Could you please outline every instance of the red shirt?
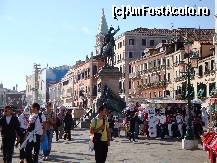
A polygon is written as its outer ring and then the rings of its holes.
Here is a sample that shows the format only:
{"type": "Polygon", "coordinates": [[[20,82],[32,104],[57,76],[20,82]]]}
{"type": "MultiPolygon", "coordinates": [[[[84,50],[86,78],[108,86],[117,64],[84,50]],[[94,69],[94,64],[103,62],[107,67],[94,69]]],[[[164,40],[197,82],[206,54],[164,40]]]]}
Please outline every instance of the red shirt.
{"type": "Polygon", "coordinates": [[[147,121],[148,119],[148,113],[145,112],[144,115],[144,120],[147,121]]]}
{"type": "Polygon", "coordinates": [[[172,122],[172,120],[171,116],[167,116],[166,119],[166,124],[171,124],[172,122]]]}

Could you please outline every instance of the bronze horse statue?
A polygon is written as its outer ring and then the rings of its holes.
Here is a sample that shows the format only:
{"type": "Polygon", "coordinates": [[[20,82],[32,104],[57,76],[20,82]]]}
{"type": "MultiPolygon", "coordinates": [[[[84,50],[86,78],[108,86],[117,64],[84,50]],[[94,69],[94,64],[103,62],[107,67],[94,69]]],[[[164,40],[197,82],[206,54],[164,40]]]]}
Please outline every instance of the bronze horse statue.
{"type": "Polygon", "coordinates": [[[100,56],[104,59],[107,65],[109,65],[109,60],[111,60],[112,64],[112,68],[114,65],[114,53],[115,55],[114,50],[115,42],[114,35],[120,30],[119,25],[117,30],[114,30],[113,26],[112,28],[111,26],[108,32],[105,36],[104,38],[104,42],[101,48],[100,56]],[[113,31],[115,32],[112,32],[113,31]]]}

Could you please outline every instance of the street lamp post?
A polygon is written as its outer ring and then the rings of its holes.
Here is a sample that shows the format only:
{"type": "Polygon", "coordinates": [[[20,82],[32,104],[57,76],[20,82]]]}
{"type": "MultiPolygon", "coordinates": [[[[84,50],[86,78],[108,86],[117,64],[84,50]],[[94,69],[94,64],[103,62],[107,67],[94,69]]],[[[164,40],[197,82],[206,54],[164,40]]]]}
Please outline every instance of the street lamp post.
{"type": "Polygon", "coordinates": [[[186,74],[187,80],[187,91],[188,109],[188,114],[187,129],[186,134],[183,140],[182,141],[182,148],[185,149],[194,149],[198,147],[198,143],[196,139],[195,139],[193,123],[192,122],[192,115],[191,110],[192,112],[191,99],[191,94],[193,90],[192,91],[191,81],[191,77],[194,75],[192,70],[198,67],[198,55],[189,51],[189,45],[193,43],[191,41],[187,41],[185,44],[188,46],[188,50],[187,55],[188,55],[187,59],[187,63],[186,63],[183,61],[182,60],[179,64],[180,68],[180,73],[182,73],[186,74]],[[187,70],[187,71],[184,70],[188,69],[187,70]]]}

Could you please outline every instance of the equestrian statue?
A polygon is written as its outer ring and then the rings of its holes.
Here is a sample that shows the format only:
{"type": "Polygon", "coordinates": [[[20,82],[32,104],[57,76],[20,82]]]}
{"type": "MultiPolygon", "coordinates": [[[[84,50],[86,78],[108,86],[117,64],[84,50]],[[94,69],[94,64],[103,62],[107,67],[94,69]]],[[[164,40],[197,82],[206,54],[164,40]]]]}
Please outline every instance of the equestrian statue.
{"type": "Polygon", "coordinates": [[[118,25],[118,29],[114,30],[113,26],[112,28],[111,26],[104,38],[104,42],[102,46],[101,47],[100,56],[104,59],[107,66],[109,65],[109,60],[111,60],[112,66],[113,68],[114,64],[114,57],[115,53],[114,51],[115,41],[114,36],[120,29],[118,25]],[[113,31],[115,32],[112,32],[113,31]]]}

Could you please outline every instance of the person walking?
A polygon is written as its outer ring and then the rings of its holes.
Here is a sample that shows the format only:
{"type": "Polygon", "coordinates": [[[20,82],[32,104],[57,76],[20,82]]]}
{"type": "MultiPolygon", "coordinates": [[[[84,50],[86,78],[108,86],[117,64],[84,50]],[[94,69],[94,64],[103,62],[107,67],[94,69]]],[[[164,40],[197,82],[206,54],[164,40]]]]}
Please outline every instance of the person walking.
{"type": "Polygon", "coordinates": [[[64,137],[65,141],[67,138],[70,142],[71,140],[71,131],[73,123],[72,115],[72,111],[70,110],[68,110],[64,119],[64,130],[65,132],[64,137]]]}
{"type": "Polygon", "coordinates": [[[110,144],[110,138],[109,127],[109,123],[108,123],[106,115],[107,115],[107,111],[106,106],[102,105],[104,106],[100,106],[98,110],[98,115],[94,118],[91,120],[90,129],[90,134],[93,135],[94,135],[93,140],[94,144],[95,156],[96,163],[105,163],[106,161],[108,149],[108,147],[110,144]]]}
{"type": "Polygon", "coordinates": [[[43,161],[47,161],[49,158],[50,153],[51,151],[52,141],[54,129],[54,127],[56,123],[56,118],[52,108],[52,104],[50,103],[48,103],[46,107],[45,113],[44,111],[43,114],[45,115],[46,119],[46,132],[48,139],[48,148],[47,150],[43,150],[43,161]]]}
{"type": "Polygon", "coordinates": [[[65,109],[63,109],[58,113],[57,117],[59,118],[61,124],[58,129],[59,131],[59,139],[62,139],[64,134],[64,123],[65,113],[65,109]]]}
{"type": "MultiPolygon", "coordinates": [[[[25,107],[23,112],[18,118],[20,125],[19,133],[20,139],[20,145],[22,145],[22,143],[23,143],[27,133],[27,129],[29,125],[29,124],[30,108],[26,107],[25,107]]],[[[23,148],[21,149],[20,150],[20,163],[24,163],[25,155],[26,155],[25,153],[25,149],[23,148]]]]}
{"type": "MultiPolygon", "coordinates": [[[[25,150],[26,152],[26,159],[27,163],[38,163],[38,158],[40,147],[40,142],[42,142],[44,137],[45,137],[46,131],[46,119],[44,114],[43,113],[39,113],[40,109],[40,105],[37,103],[33,103],[31,107],[31,112],[32,112],[29,118],[29,122],[28,133],[27,137],[23,144],[25,144],[25,142],[27,142],[25,150]],[[32,158],[32,151],[34,148],[34,154],[32,158]]],[[[24,145],[21,145],[21,149],[22,147],[24,145]]]]}
{"type": "Polygon", "coordinates": [[[137,128],[136,124],[137,124],[139,120],[138,119],[138,112],[133,113],[135,114],[130,118],[130,127],[129,140],[131,141],[132,138],[134,142],[136,142],[135,137],[136,139],[136,134],[135,136],[136,132],[135,134],[136,130],[136,126],[137,128]]]}
{"type": "Polygon", "coordinates": [[[2,140],[2,144],[3,158],[3,162],[6,163],[12,163],[12,158],[14,150],[14,148],[16,137],[17,136],[19,141],[18,133],[19,131],[19,123],[18,118],[14,115],[13,114],[12,107],[10,106],[6,106],[4,109],[4,114],[2,118],[1,116],[0,123],[0,127],[2,128],[1,132],[2,140]]]}
{"type": "Polygon", "coordinates": [[[110,111],[108,115],[109,129],[110,133],[109,131],[110,135],[110,141],[113,141],[113,138],[114,134],[113,136],[114,130],[115,122],[112,112],[110,111]]]}

